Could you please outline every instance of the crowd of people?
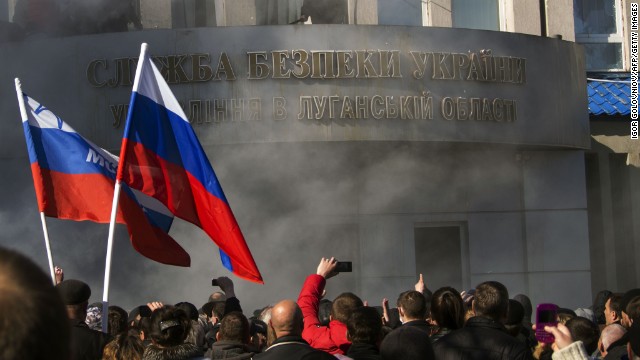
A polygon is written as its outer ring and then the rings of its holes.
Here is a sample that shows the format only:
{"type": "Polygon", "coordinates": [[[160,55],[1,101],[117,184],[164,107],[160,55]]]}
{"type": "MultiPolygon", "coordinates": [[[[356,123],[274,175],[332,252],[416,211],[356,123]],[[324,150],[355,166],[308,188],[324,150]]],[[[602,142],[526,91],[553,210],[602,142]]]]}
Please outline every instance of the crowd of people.
{"type": "Polygon", "coordinates": [[[370,306],[354,293],[342,293],[332,300],[324,299],[326,281],[336,275],[336,259],[321,259],[315,273],[308,276],[302,286],[297,300],[285,299],[245,315],[235,292],[232,280],[225,276],[217,279],[221,291],[213,293],[200,309],[187,301],[172,305],[153,302],[138,306],[129,312],[117,306],[102,307],[101,303],[88,304],[92,289],[80,279],[65,279],[62,269],[55,270],[57,286],[33,261],[14,251],[0,248],[0,359],[107,360],[255,359],[260,360],[283,359],[425,360],[494,359],[543,359],[564,360],[600,359],[611,360],[640,358],[640,289],[632,289],[625,293],[599,292],[592,307],[574,310],[558,308],[544,329],[539,329],[532,322],[532,305],[527,296],[520,293],[511,300],[506,286],[496,281],[484,282],[462,293],[450,287],[444,287],[432,292],[425,285],[422,275],[412,289],[399,294],[395,307],[391,307],[385,298],[380,306],[370,306]],[[545,338],[535,336],[542,330],[553,336],[545,338]],[[100,331],[105,323],[107,332],[100,331]]]}

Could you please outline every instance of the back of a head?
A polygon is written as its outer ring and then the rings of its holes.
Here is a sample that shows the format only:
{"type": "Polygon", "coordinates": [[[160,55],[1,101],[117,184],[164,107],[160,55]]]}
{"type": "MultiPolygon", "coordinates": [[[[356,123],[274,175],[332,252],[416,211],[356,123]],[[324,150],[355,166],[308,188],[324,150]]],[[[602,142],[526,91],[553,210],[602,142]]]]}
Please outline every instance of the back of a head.
{"type": "Polygon", "coordinates": [[[509,296],[506,287],[501,283],[494,281],[489,281],[480,284],[476,287],[474,296],[473,307],[477,316],[486,317],[501,322],[506,317],[509,303],[509,296]]]}
{"type": "Polygon", "coordinates": [[[622,325],[615,323],[606,326],[602,330],[600,338],[602,343],[602,346],[605,351],[608,350],[610,345],[624,337],[626,330],[622,325]]]}
{"type": "Polygon", "coordinates": [[[383,360],[433,360],[435,357],[432,346],[427,333],[415,327],[409,326],[401,326],[387,334],[380,345],[380,353],[383,360]]]}
{"type": "Polygon", "coordinates": [[[189,332],[191,323],[186,314],[180,309],[170,306],[165,306],[154,311],[151,317],[151,338],[154,342],[163,347],[167,347],[176,346],[183,343],[189,332]]]}
{"type": "Polygon", "coordinates": [[[513,299],[509,299],[509,306],[507,316],[504,324],[509,334],[515,337],[519,334],[523,325],[524,313],[524,309],[522,305],[517,301],[513,299]]]}
{"type": "Polygon", "coordinates": [[[448,287],[444,287],[439,289],[433,294],[431,302],[431,318],[439,327],[446,328],[453,330],[461,328],[464,323],[464,315],[465,311],[462,298],[455,288],[448,287]]]}
{"type": "Polygon", "coordinates": [[[108,306],[108,331],[111,336],[114,337],[121,333],[126,331],[128,327],[127,321],[128,319],[128,315],[126,311],[120,307],[116,306],[108,306]]]}
{"type": "Polygon", "coordinates": [[[633,320],[633,322],[637,322],[640,321],[640,296],[636,296],[630,300],[626,307],[626,311],[625,311],[629,317],[629,318],[633,320]]]}
{"type": "Polygon", "coordinates": [[[322,299],[319,304],[318,309],[318,317],[320,321],[320,325],[324,326],[328,326],[330,319],[331,310],[332,306],[332,302],[330,300],[326,299],[322,299]]]}
{"type": "Polygon", "coordinates": [[[104,347],[102,360],[141,360],[144,352],[144,347],[141,340],[138,337],[129,335],[126,333],[121,333],[104,347]]]}
{"type": "Polygon", "coordinates": [[[640,288],[635,288],[625,292],[620,301],[620,305],[621,311],[627,313],[628,316],[628,314],[626,311],[628,305],[632,299],[638,296],[640,296],[640,288]]]}
{"type": "Polygon", "coordinates": [[[397,304],[398,308],[402,307],[402,309],[405,315],[405,318],[410,319],[416,320],[418,319],[423,320],[426,318],[427,304],[426,299],[423,294],[414,290],[401,293],[397,300],[397,304]]]}
{"type": "Polygon", "coordinates": [[[182,309],[187,315],[190,320],[198,320],[198,311],[196,307],[196,306],[191,303],[187,302],[180,302],[176,304],[175,303],[175,307],[182,309]]]}
{"type": "Polygon", "coordinates": [[[527,323],[531,323],[533,310],[531,301],[527,295],[523,294],[519,294],[513,297],[513,299],[517,301],[522,305],[524,312],[524,317],[523,321],[526,321],[527,323]]]}
{"type": "Polygon", "coordinates": [[[598,341],[600,337],[599,327],[591,321],[582,317],[576,317],[566,322],[566,326],[570,332],[574,341],[582,341],[588,354],[593,353],[597,348],[598,341]]]}
{"type": "Polygon", "coordinates": [[[381,336],[382,323],[378,311],[372,307],[363,306],[353,311],[347,322],[347,337],[352,343],[377,344],[381,336]]]}
{"type": "Polygon", "coordinates": [[[11,250],[0,248],[0,318],[0,359],[6,360],[31,359],[67,359],[69,355],[69,324],[65,308],[50,278],[34,263],[24,256],[11,250]]]}
{"type": "Polygon", "coordinates": [[[346,324],[352,312],[356,309],[363,306],[363,303],[361,299],[353,293],[348,292],[338,295],[334,300],[332,304],[331,313],[332,318],[345,324],[346,324]]]}
{"type": "Polygon", "coordinates": [[[222,319],[218,333],[219,340],[235,341],[247,344],[249,341],[250,335],[250,331],[248,319],[240,312],[235,311],[228,314],[222,319]]]}

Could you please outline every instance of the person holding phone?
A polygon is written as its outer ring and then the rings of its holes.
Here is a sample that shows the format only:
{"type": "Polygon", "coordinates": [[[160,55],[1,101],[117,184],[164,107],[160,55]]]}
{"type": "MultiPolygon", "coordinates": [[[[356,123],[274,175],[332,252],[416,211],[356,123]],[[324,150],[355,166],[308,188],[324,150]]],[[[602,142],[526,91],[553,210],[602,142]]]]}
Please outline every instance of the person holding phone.
{"type": "Polygon", "coordinates": [[[301,336],[314,348],[333,354],[345,355],[351,344],[347,337],[347,328],[346,324],[352,312],[363,305],[362,300],[354,294],[349,292],[340,294],[333,300],[330,316],[330,322],[328,326],[321,326],[318,316],[319,302],[323,296],[326,280],[338,274],[337,267],[339,262],[333,257],[329,259],[322,258],[315,273],[308,276],[303,285],[297,302],[302,312],[304,320],[304,328],[301,336]]]}

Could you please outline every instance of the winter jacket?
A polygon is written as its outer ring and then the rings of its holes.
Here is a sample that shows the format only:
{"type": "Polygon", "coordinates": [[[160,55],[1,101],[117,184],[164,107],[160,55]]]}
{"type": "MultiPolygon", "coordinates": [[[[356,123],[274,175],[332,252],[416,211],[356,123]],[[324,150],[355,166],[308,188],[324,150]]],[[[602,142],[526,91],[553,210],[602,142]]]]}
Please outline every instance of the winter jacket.
{"type": "Polygon", "coordinates": [[[149,345],[145,350],[142,359],[145,360],[200,360],[205,359],[202,351],[195,344],[185,343],[176,346],[161,348],[154,344],[149,345]]]}
{"type": "Polygon", "coordinates": [[[469,319],[463,328],[454,331],[436,341],[433,345],[436,359],[443,360],[532,360],[532,354],[525,344],[508,334],[503,325],[491,319],[483,317],[477,316],[469,319]]]}
{"type": "Polygon", "coordinates": [[[253,360],[335,360],[335,357],[325,352],[314,349],[301,337],[297,336],[284,336],[277,339],[272,345],[262,352],[253,356],[253,360]]]}
{"type": "Polygon", "coordinates": [[[212,360],[217,359],[242,360],[251,358],[253,354],[246,345],[239,342],[226,340],[219,340],[212,345],[211,349],[206,352],[206,357],[212,359],[212,360]]]}
{"type": "Polygon", "coordinates": [[[322,276],[314,274],[308,276],[304,283],[298,299],[298,304],[302,311],[304,319],[304,328],[302,336],[313,348],[327,352],[331,354],[345,354],[351,343],[346,338],[347,328],[345,324],[336,320],[332,320],[328,326],[320,326],[320,322],[318,316],[318,311],[319,303],[326,281],[322,276]]]}
{"type": "Polygon", "coordinates": [[[354,360],[381,360],[381,356],[378,348],[376,345],[361,343],[353,343],[349,348],[346,355],[350,358],[354,360]]]}

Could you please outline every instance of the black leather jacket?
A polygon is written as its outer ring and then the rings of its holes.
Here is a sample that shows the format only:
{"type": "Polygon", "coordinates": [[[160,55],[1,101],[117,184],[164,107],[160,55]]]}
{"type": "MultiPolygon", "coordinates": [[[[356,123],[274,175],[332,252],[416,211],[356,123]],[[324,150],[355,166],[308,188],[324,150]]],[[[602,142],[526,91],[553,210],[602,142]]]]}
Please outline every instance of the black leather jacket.
{"type": "Polygon", "coordinates": [[[468,320],[464,328],[453,331],[440,339],[434,343],[434,351],[437,360],[510,360],[532,360],[532,354],[525,344],[508,334],[503,325],[491,319],[477,316],[468,320]]]}

